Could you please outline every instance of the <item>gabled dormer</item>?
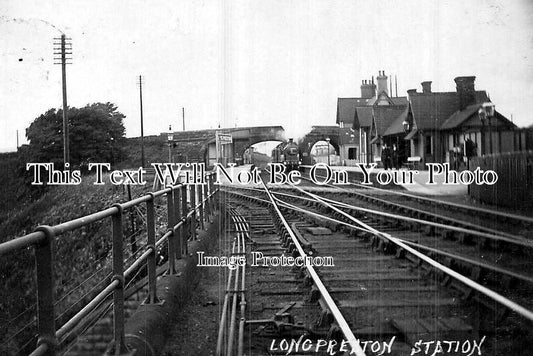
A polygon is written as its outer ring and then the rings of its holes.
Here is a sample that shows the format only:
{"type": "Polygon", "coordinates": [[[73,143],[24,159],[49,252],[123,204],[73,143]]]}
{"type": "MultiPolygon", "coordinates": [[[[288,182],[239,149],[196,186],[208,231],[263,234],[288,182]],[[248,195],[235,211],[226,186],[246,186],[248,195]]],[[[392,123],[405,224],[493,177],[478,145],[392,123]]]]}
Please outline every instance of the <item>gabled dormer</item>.
{"type": "Polygon", "coordinates": [[[395,105],[394,101],[393,101],[385,91],[383,91],[379,93],[378,92],[376,96],[369,100],[368,105],[375,106],[384,106],[395,105]]]}

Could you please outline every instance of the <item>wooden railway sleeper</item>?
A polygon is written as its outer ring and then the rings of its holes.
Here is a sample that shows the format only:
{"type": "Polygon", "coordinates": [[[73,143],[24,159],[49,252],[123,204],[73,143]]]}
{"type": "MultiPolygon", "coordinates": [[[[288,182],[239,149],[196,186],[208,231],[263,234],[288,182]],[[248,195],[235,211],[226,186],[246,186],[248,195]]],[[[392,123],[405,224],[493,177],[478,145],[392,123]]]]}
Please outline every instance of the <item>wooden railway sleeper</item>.
{"type": "Polygon", "coordinates": [[[458,241],[464,244],[471,244],[473,236],[469,234],[462,232],[460,232],[456,235],[458,236],[458,241]]]}
{"type": "Polygon", "coordinates": [[[287,245],[286,252],[287,252],[291,254],[292,254],[293,251],[295,251],[296,247],[294,243],[293,242],[289,242],[288,247],[287,245]]]}
{"type": "Polygon", "coordinates": [[[434,236],[435,234],[435,227],[430,225],[428,225],[424,227],[424,233],[428,236],[434,236]]]}
{"type": "Polygon", "coordinates": [[[437,232],[437,234],[446,240],[451,240],[455,238],[455,235],[453,231],[445,229],[438,229],[437,232]]]}

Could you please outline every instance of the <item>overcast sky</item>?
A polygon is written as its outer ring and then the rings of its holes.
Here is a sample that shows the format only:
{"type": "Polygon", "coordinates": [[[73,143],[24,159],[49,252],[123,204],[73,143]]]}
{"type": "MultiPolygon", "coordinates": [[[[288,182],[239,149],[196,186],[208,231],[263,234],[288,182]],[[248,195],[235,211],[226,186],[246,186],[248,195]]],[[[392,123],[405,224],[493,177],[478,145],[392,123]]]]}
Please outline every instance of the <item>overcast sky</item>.
{"type": "Polygon", "coordinates": [[[34,119],[49,108],[58,108],[62,105],[60,65],[53,65],[53,38],[65,33],[73,42],[73,64],[67,67],[68,104],[76,107],[95,102],[114,102],[125,116],[126,136],[140,136],[139,91],[136,83],[139,73],[144,77],[143,96],[145,136],[168,130],[169,123],[175,129],[182,130],[181,107],[185,107],[186,129],[244,126],[283,125],[290,136],[297,136],[314,124],[335,125],[336,98],[360,96],[360,81],[376,76],[379,70],[397,76],[399,95],[404,96],[409,88],[421,90],[420,82],[431,79],[433,91],[455,91],[454,76],[476,75],[476,89],[487,91],[498,110],[520,126],[533,125],[533,115],[528,105],[533,95],[533,3],[527,0],[428,1],[424,0],[378,1],[285,0],[273,1],[152,1],[144,0],[38,1],[0,0],[0,150],[15,149],[17,128],[21,143],[25,143],[25,130],[34,119]]]}

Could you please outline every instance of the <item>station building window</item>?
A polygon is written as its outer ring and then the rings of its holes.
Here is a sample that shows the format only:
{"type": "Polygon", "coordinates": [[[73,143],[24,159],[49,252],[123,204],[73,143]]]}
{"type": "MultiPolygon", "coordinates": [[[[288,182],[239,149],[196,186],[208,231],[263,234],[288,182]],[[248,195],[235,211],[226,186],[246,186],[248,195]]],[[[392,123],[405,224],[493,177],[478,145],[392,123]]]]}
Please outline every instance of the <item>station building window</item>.
{"type": "Polygon", "coordinates": [[[348,148],[348,159],[352,160],[353,159],[357,159],[357,148],[355,147],[351,147],[353,148],[348,148]]]}

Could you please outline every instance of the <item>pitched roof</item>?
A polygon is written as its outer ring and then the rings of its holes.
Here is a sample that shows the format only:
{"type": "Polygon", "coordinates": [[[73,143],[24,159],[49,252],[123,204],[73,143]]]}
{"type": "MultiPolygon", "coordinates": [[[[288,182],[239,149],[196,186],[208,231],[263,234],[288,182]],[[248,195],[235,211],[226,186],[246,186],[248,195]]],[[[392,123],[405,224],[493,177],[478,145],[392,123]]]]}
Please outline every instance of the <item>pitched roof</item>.
{"type": "Polygon", "coordinates": [[[358,107],[367,105],[368,99],[364,98],[338,98],[337,109],[337,114],[336,123],[344,122],[346,124],[353,124],[355,117],[355,108],[358,107]]]}
{"type": "Polygon", "coordinates": [[[392,97],[390,98],[394,104],[395,105],[408,105],[409,101],[408,101],[407,97],[392,97]]]}
{"type": "Polygon", "coordinates": [[[372,124],[373,108],[371,107],[356,107],[356,119],[353,125],[354,130],[355,129],[359,129],[361,127],[370,127],[372,124]]]}
{"type": "MultiPolygon", "coordinates": [[[[374,107],[374,121],[377,135],[382,136],[384,135],[386,130],[405,112],[408,107],[407,105],[402,106],[398,106],[380,106],[374,107]]],[[[402,120],[400,123],[404,121],[402,120]]],[[[402,129],[403,132],[403,126],[402,129]]]]}
{"type": "Polygon", "coordinates": [[[383,134],[383,136],[393,135],[404,134],[404,130],[403,123],[407,118],[409,114],[409,107],[406,105],[404,109],[388,127],[383,134]]]}
{"type": "Polygon", "coordinates": [[[375,105],[378,100],[379,99],[383,99],[387,101],[392,105],[407,105],[408,103],[407,97],[393,97],[389,96],[386,92],[383,91],[368,100],[367,105],[372,106],[370,105],[375,105]]]}
{"type": "Polygon", "coordinates": [[[459,100],[456,92],[437,92],[436,93],[426,94],[416,94],[410,95],[411,108],[417,129],[422,130],[437,130],[443,122],[454,112],[459,108],[459,100]]]}
{"type": "MultiPolygon", "coordinates": [[[[459,109],[459,98],[457,92],[434,92],[430,93],[415,93],[410,95],[411,108],[416,126],[419,130],[438,130],[447,119],[455,112],[459,109]]],[[[475,99],[477,103],[489,101],[488,97],[485,91],[475,91],[475,99]]]]}
{"type": "MultiPolygon", "coordinates": [[[[442,125],[440,130],[446,130],[453,129],[460,126],[464,123],[470,118],[475,115],[477,116],[477,113],[481,105],[480,103],[471,105],[461,111],[457,111],[450,116],[442,125]]],[[[516,125],[510,121],[504,116],[499,113],[500,112],[495,111],[495,118],[499,121],[504,125],[510,128],[516,127],[516,125]]]]}
{"type": "Polygon", "coordinates": [[[474,114],[476,114],[481,106],[480,104],[475,104],[467,107],[463,110],[454,112],[442,125],[441,128],[443,130],[455,128],[465,121],[474,114]]]}

